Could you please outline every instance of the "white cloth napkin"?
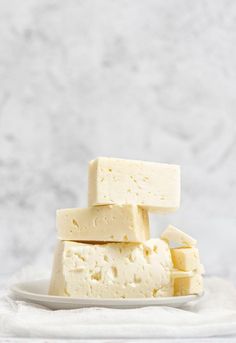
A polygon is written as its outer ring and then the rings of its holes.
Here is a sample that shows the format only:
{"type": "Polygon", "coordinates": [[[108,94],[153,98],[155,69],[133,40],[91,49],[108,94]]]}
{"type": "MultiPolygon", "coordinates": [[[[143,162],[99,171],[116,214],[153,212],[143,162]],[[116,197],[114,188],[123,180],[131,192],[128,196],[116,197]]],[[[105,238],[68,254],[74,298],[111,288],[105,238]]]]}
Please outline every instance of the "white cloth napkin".
{"type": "Polygon", "coordinates": [[[206,288],[206,295],[198,301],[190,303],[182,308],[162,307],[152,307],[136,309],[125,309],[87,308],[75,310],[62,310],[54,311],[29,303],[13,300],[4,294],[0,299],[0,334],[6,336],[56,338],[154,338],[204,337],[236,335],[236,290],[232,284],[223,279],[215,278],[207,278],[205,282],[206,288]]]}

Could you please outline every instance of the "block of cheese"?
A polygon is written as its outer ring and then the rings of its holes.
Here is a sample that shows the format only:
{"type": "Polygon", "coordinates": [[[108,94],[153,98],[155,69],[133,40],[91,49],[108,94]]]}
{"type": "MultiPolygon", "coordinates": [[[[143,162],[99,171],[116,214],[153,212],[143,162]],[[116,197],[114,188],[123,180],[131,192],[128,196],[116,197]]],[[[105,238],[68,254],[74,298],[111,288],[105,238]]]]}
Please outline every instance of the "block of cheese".
{"type": "Polygon", "coordinates": [[[106,206],[99,206],[87,208],[81,208],[63,209],[57,210],[57,222],[58,238],[62,240],[91,241],[115,241],[120,242],[124,241],[137,242],[141,242],[150,239],[149,229],[148,213],[142,208],[132,205],[108,205],[106,206]]]}
{"type": "Polygon", "coordinates": [[[105,298],[137,298],[167,296],[173,295],[173,284],[171,280],[172,261],[170,251],[167,243],[160,239],[152,239],[142,243],[114,243],[92,244],[68,241],[59,241],[55,255],[53,268],[49,292],[50,295],[56,295],[78,297],[105,298]]]}
{"type": "Polygon", "coordinates": [[[178,296],[183,295],[197,294],[201,294],[203,291],[203,277],[198,273],[197,273],[192,277],[176,278],[174,281],[174,295],[178,296]]]}
{"type": "Polygon", "coordinates": [[[178,229],[172,225],[169,225],[164,231],[161,235],[161,238],[165,240],[169,243],[176,243],[182,246],[187,247],[191,247],[196,245],[197,243],[197,241],[193,238],[182,231],[178,229]]]}
{"type": "Polygon", "coordinates": [[[199,268],[200,262],[198,249],[194,247],[189,248],[183,247],[185,248],[179,247],[181,248],[172,248],[171,250],[172,260],[175,268],[179,269],[183,271],[191,271],[196,270],[199,268]]]}
{"type": "Polygon", "coordinates": [[[166,213],[175,211],[179,207],[180,201],[180,167],[177,165],[157,163],[101,157],[90,162],[89,167],[89,179],[88,200],[89,206],[113,204],[136,204],[152,212],[166,213]]]}

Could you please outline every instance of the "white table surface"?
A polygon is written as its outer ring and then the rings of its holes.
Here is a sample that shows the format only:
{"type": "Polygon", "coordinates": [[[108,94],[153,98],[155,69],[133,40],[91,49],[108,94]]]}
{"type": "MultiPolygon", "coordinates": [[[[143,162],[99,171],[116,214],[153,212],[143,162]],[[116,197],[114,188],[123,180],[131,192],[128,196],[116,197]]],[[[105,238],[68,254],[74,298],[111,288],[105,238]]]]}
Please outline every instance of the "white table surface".
{"type": "MultiPolygon", "coordinates": [[[[45,337],[46,338],[23,337],[2,337],[0,334],[0,342],[27,342],[25,343],[32,342],[50,342],[48,343],[57,342],[72,342],[70,343],[77,342],[84,342],[88,343],[97,342],[110,342],[108,343],[115,342],[122,343],[126,342],[130,343],[137,342],[154,342],[158,339],[147,339],[143,338],[139,340],[139,339],[124,338],[120,339],[115,338],[103,339],[90,339],[89,337],[86,339],[74,339],[64,338],[62,339],[58,338],[54,339],[45,337]]],[[[171,343],[169,342],[178,343],[188,343],[203,342],[205,343],[218,342],[222,343],[227,342],[236,342],[236,336],[228,336],[226,337],[221,337],[199,338],[159,338],[157,342],[164,343],[171,343]]],[[[1,289],[6,289],[6,279],[2,276],[0,279],[0,283],[1,289]]],[[[1,316],[1,307],[0,309],[0,318],[1,316]]],[[[4,293],[4,291],[0,293],[4,293]]],[[[122,326],[121,329],[122,331],[122,326]]]]}

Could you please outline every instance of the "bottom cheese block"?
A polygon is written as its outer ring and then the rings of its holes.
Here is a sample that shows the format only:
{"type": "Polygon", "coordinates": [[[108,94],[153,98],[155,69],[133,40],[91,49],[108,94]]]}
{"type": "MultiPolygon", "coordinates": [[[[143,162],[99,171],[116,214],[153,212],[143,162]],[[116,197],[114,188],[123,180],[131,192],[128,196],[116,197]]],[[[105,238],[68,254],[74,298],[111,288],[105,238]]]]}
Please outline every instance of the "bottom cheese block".
{"type": "Polygon", "coordinates": [[[51,295],[71,296],[76,297],[113,298],[137,298],[167,296],[173,296],[173,284],[171,274],[173,266],[169,247],[167,243],[160,239],[152,239],[142,243],[116,243],[90,244],[75,242],[63,241],[59,241],[56,249],[49,293],[51,295]]]}

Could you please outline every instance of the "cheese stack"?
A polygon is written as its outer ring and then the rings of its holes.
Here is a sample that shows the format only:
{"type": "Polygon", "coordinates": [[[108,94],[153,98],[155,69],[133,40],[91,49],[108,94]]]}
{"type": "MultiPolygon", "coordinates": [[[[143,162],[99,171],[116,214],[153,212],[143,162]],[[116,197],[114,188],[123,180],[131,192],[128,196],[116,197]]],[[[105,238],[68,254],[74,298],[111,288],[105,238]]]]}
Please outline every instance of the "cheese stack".
{"type": "Polygon", "coordinates": [[[57,211],[57,218],[58,242],[55,254],[49,293],[51,295],[82,297],[111,298],[131,298],[167,296],[193,294],[202,292],[202,272],[195,240],[170,225],[164,232],[160,238],[150,239],[148,212],[155,212],[160,214],[173,212],[179,207],[180,199],[180,166],[166,164],[108,158],[99,158],[89,163],[88,208],[61,209],[57,211]],[[180,248],[171,248],[171,242],[181,244],[180,248]]]}

